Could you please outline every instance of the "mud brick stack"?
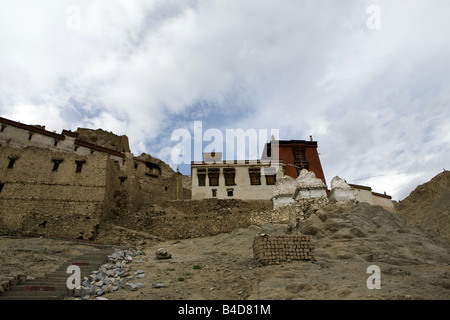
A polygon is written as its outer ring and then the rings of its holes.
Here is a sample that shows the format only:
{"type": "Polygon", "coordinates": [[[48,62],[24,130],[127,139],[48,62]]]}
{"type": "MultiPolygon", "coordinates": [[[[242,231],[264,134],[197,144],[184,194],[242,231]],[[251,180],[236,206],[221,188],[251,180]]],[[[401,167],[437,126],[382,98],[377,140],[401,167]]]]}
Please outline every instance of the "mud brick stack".
{"type": "Polygon", "coordinates": [[[281,262],[289,262],[295,260],[312,260],[314,257],[314,246],[312,240],[312,236],[308,235],[277,235],[259,234],[253,240],[253,250],[254,258],[261,264],[266,265],[277,264],[281,262]]]}

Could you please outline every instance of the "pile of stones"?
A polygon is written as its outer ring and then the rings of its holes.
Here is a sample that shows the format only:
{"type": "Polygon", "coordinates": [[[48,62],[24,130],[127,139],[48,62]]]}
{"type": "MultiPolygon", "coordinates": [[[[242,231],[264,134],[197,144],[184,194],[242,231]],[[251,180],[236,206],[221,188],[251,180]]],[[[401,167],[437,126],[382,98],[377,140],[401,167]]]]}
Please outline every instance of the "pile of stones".
{"type": "MultiPolygon", "coordinates": [[[[96,299],[106,293],[113,292],[120,288],[124,288],[133,291],[141,288],[145,285],[139,282],[135,283],[129,281],[144,278],[145,274],[143,270],[138,270],[134,273],[130,273],[130,267],[127,265],[136,257],[144,254],[143,251],[131,249],[124,250],[116,249],[114,253],[108,256],[109,263],[104,264],[97,270],[87,277],[85,277],[80,286],[74,290],[74,296],[86,300],[96,299]]],[[[141,263],[142,259],[140,258],[134,261],[137,263],[141,263]]]]}

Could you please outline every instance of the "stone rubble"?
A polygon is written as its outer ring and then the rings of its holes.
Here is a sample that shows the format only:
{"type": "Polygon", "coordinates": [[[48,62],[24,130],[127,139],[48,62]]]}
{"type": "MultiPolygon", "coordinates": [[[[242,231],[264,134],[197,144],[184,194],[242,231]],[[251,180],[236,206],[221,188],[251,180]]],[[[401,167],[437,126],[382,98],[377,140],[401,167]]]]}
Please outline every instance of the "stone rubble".
{"type": "Polygon", "coordinates": [[[0,276],[0,295],[5,292],[9,290],[10,290],[11,287],[15,285],[20,284],[25,281],[27,277],[25,274],[19,273],[13,273],[7,276],[0,276]]]}
{"type": "Polygon", "coordinates": [[[155,253],[156,258],[159,259],[169,259],[173,256],[170,253],[169,254],[165,248],[159,248],[155,253]]]}
{"type": "MultiPolygon", "coordinates": [[[[100,266],[98,270],[92,272],[92,274],[87,277],[85,277],[80,286],[74,290],[74,296],[85,300],[97,299],[105,293],[114,292],[120,288],[124,288],[133,291],[144,287],[145,284],[129,282],[137,277],[139,279],[145,278],[145,274],[143,270],[139,270],[130,275],[130,267],[128,264],[133,261],[133,258],[144,254],[143,251],[131,249],[124,250],[116,249],[114,253],[108,256],[108,262],[100,266]]],[[[135,262],[142,262],[142,258],[135,262]]]]}

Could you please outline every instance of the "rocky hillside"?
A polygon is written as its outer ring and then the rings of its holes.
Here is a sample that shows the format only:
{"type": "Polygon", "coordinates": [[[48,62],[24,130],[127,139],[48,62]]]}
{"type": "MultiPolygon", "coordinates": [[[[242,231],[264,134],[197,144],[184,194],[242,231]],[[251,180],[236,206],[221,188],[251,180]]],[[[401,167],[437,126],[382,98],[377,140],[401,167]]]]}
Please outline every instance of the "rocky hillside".
{"type": "Polygon", "coordinates": [[[418,186],[408,197],[398,203],[396,209],[404,216],[406,221],[409,226],[417,226],[431,231],[450,241],[450,171],[444,171],[433,178],[428,182],[418,186]]]}
{"type": "Polygon", "coordinates": [[[427,234],[418,228],[408,226],[405,218],[399,213],[392,213],[380,207],[362,203],[357,204],[345,203],[329,204],[299,224],[296,231],[305,234],[313,235],[317,253],[318,259],[323,258],[338,260],[375,262],[383,262],[394,265],[408,265],[450,263],[449,242],[440,237],[427,234]]]}

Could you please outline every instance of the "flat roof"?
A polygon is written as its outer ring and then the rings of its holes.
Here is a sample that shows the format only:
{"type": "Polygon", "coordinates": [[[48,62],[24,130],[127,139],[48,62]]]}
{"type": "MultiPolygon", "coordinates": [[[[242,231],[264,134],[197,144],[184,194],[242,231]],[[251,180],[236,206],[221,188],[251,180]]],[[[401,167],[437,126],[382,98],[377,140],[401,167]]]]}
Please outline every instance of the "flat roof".
{"type": "MultiPolygon", "coordinates": [[[[29,125],[18,122],[1,117],[0,118],[0,122],[9,125],[19,128],[37,133],[57,139],[61,140],[65,140],[65,135],[71,136],[77,138],[78,134],[74,132],[63,129],[63,134],[59,134],[31,125],[29,125]]],[[[98,151],[107,153],[118,156],[123,158],[125,157],[124,153],[119,152],[108,148],[93,144],[77,139],[75,139],[75,144],[81,146],[98,151]]]]}

